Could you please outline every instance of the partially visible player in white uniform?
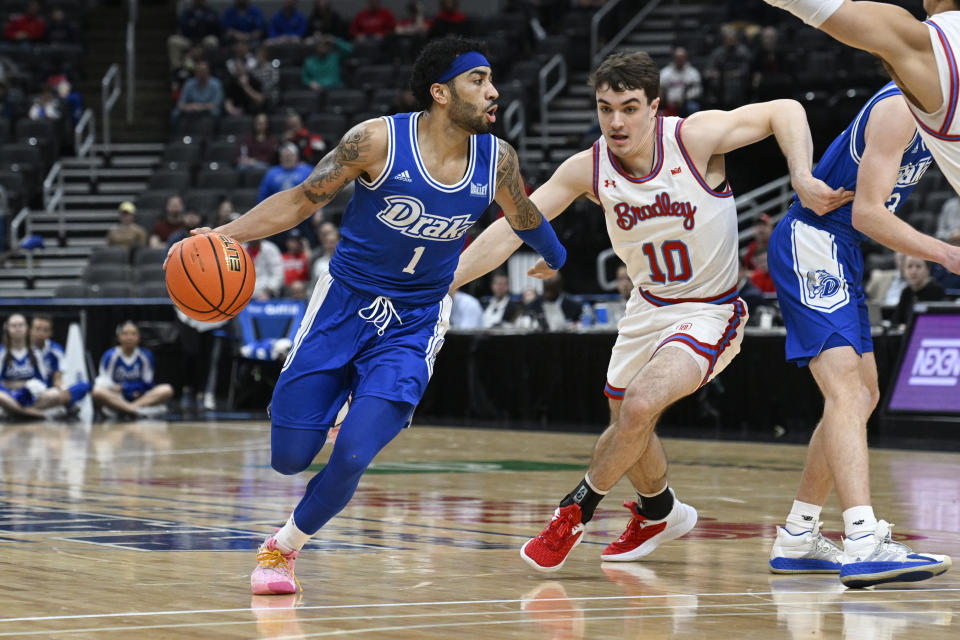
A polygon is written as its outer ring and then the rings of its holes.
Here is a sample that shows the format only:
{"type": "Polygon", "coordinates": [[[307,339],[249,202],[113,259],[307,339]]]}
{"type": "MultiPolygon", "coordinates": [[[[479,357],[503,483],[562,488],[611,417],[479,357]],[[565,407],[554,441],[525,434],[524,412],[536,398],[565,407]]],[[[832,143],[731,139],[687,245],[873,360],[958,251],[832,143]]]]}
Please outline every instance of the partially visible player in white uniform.
{"type": "MultiPolygon", "coordinates": [[[[531,198],[549,220],[557,216],[582,195],[602,205],[613,248],[626,265],[635,286],[610,359],[605,393],[610,401],[611,424],[598,439],[588,471],[580,484],[564,498],[549,525],[520,551],[525,561],[538,570],[553,571],[562,567],[568,553],[576,546],[602,497],[626,474],[638,492],[637,502],[627,502],[632,517],[625,532],[602,552],[603,560],[630,561],[645,556],[660,544],[686,534],[696,524],[696,510],[676,499],[666,483],[667,459],[653,428],[665,408],[696,390],[722,370],[738,352],[748,311],[737,293],[738,243],[736,207],[725,174],[723,154],[774,135],[789,165],[793,184],[804,203],[818,211],[828,211],[853,198],[849,191],[831,189],[811,175],[812,140],[803,108],[792,99],[754,104],[731,111],[705,111],[686,118],[658,117],[659,71],[647,53],[610,55],[592,76],[602,137],[589,149],[570,157],[531,198]]],[[[494,269],[520,246],[502,219],[484,231],[462,256],[452,285],[456,288],[494,269]]],[[[530,272],[541,278],[554,273],[540,262],[530,272]]]]}
{"type": "Polygon", "coordinates": [[[924,0],[923,5],[929,17],[926,21],[918,21],[904,8],[885,3],[842,0],[765,0],[768,4],[784,9],[843,43],[873,54],[880,58],[893,80],[903,93],[917,123],[920,134],[944,175],[956,192],[960,195],[960,118],[956,117],[960,98],[960,74],[957,57],[960,52],[960,0],[924,0]]]}

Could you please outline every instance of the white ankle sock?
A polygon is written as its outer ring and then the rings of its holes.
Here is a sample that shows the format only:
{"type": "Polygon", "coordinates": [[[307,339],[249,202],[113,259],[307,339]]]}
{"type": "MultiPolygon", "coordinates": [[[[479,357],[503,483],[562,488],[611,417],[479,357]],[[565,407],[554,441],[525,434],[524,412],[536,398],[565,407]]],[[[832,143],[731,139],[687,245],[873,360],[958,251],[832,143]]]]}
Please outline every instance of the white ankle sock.
{"type": "Polygon", "coordinates": [[[288,553],[292,551],[299,551],[312,536],[299,530],[294,521],[292,513],[285,525],[276,533],[274,537],[280,550],[284,553],[288,553]]]}
{"type": "Polygon", "coordinates": [[[849,508],[843,512],[843,516],[845,528],[845,537],[853,539],[860,538],[868,534],[874,533],[877,524],[878,523],[871,505],[862,505],[849,508]]]}
{"type": "Polygon", "coordinates": [[[795,500],[791,510],[786,520],[785,527],[787,531],[793,535],[798,535],[808,531],[812,531],[818,522],[822,510],[822,506],[795,500]]]}

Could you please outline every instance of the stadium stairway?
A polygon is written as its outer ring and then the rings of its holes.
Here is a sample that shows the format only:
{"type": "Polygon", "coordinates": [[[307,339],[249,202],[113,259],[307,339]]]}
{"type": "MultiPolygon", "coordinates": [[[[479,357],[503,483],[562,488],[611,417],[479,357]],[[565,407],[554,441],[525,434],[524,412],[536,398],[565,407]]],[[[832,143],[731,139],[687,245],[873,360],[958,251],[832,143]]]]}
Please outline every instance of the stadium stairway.
{"type": "Polygon", "coordinates": [[[164,147],[162,143],[116,143],[110,146],[109,158],[102,145],[95,145],[92,154],[85,158],[63,158],[65,220],[67,232],[64,245],[59,242],[60,222],[59,214],[37,210],[30,214],[31,233],[44,237],[44,248],[31,249],[33,256],[33,268],[29,269],[24,255],[11,259],[0,271],[0,297],[53,297],[57,286],[78,282],[92,250],[106,244],[106,233],[118,220],[118,205],[125,200],[135,200],[138,193],[145,188],[151,174],[159,163],[164,147]]]}

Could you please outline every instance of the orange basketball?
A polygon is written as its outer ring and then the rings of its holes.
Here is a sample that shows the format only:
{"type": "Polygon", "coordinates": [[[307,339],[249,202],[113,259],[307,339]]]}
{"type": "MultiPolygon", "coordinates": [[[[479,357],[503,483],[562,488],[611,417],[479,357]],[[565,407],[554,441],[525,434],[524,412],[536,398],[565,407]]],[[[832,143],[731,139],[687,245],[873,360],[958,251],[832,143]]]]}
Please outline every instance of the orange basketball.
{"type": "Polygon", "coordinates": [[[198,321],[215,322],[233,317],[243,309],[252,297],[256,277],[252,259],[241,245],[228,236],[216,232],[188,237],[179,243],[167,262],[165,277],[168,294],[179,309],[188,316],[198,321]]]}

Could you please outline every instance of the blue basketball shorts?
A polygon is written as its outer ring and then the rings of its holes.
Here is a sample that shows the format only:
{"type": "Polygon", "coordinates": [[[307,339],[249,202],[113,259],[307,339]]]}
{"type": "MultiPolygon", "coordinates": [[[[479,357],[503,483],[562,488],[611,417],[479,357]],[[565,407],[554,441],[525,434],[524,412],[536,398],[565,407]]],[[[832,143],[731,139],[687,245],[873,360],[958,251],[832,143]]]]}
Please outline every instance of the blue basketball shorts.
{"type": "Polygon", "coordinates": [[[288,428],[325,429],[332,426],[341,407],[351,394],[355,398],[367,395],[417,406],[432,374],[434,361],[443,344],[451,308],[451,298],[445,297],[442,301],[418,307],[396,307],[385,297],[371,298],[358,294],[327,274],[317,284],[273,393],[270,411],[273,425],[288,428]]]}
{"type": "Polygon", "coordinates": [[[780,308],[786,327],[786,359],[803,366],[826,349],[847,345],[852,346],[859,355],[874,351],[863,285],[863,260],[858,241],[813,226],[789,214],[777,224],[770,238],[767,257],[769,271],[776,287],[780,308]]]}

